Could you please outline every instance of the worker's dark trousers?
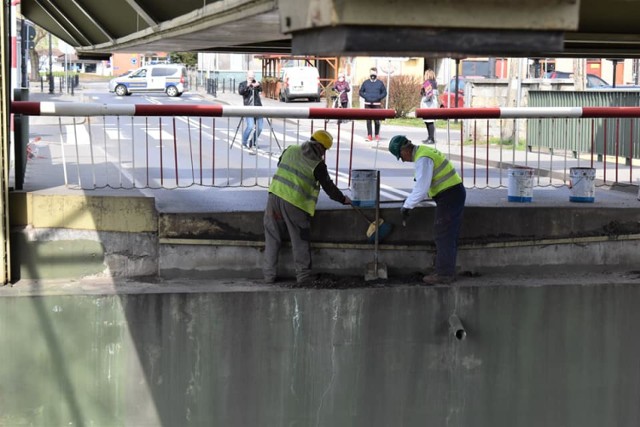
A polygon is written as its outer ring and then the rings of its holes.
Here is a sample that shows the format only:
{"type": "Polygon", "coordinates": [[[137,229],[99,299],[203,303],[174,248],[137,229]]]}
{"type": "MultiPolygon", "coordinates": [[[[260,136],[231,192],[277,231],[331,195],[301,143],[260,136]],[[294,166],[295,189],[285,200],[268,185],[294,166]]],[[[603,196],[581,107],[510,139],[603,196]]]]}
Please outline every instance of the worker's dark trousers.
{"type": "Polygon", "coordinates": [[[311,257],[309,237],[310,233],[310,215],[302,210],[269,192],[266,210],[264,216],[265,248],[263,266],[263,273],[265,281],[272,282],[276,279],[277,272],[278,256],[282,241],[288,234],[291,242],[297,282],[302,282],[309,279],[311,275],[311,257]]]}
{"type": "Polygon", "coordinates": [[[435,272],[439,275],[448,276],[454,276],[456,269],[457,246],[459,234],[462,223],[465,200],[466,200],[466,190],[461,183],[440,193],[433,198],[437,205],[435,214],[434,231],[436,250],[435,272]]]}

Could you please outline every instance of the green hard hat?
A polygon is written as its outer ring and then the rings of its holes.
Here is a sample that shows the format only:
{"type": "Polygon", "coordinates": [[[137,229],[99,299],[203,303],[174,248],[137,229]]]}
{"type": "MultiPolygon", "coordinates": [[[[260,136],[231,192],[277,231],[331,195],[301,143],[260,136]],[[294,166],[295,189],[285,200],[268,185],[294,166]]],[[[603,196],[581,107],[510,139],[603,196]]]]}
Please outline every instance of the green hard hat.
{"type": "Polygon", "coordinates": [[[401,148],[406,144],[410,142],[404,135],[397,135],[392,137],[389,144],[389,151],[399,159],[401,152],[401,148]]]}

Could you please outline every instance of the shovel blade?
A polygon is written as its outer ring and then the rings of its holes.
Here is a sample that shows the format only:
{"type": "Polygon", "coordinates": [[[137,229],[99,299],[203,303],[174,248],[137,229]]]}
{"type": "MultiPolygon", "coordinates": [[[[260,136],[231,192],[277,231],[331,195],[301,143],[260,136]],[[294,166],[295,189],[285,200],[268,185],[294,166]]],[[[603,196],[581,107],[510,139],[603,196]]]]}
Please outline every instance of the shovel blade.
{"type": "Polygon", "coordinates": [[[387,265],[379,262],[377,263],[374,262],[367,264],[365,274],[365,281],[370,281],[380,279],[388,279],[387,265]]]}

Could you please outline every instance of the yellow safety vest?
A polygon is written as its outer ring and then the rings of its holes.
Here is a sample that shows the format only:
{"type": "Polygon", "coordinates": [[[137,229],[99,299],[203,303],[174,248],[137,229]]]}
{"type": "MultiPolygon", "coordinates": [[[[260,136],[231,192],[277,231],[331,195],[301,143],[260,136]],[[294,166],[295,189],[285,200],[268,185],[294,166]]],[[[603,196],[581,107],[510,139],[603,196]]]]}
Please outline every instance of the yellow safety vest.
{"type": "Polygon", "coordinates": [[[320,161],[303,156],[301,146],[290,146],[283,153],[269,189],[270,192],[313,216],[314,215],[320,188],[319,184],[315,178],[313,172],[320,161]]]}
{"type": "Polygon", "coordinates": [[[434,148],[425,146],[418,146],[414,158],[414,162],[423,157],[428,157],[432,159],[434,164],[432,179],[428,193],[429,197],[433,198],[435,196],[439,193],[462,182],[462,180],[448,160],[441,152],[434,148]]]}

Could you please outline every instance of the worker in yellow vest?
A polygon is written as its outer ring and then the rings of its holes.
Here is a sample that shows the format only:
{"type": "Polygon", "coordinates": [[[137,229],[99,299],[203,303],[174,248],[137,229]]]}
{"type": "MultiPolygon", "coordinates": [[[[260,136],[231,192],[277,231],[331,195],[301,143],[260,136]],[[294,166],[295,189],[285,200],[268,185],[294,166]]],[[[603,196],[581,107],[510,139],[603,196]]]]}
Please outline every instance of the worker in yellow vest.
{"type": "Polygon", "coordinates": [[[325,129],[314,132],[310,139],[302,144],[289,146],[280,157],[277,170],[270,185],[267,205],[264,216],[265,242],[263,273],[265,282],[272,283],[276,281],[278,257],[282,239],[288,234],[291,241],[297,281],[301,285],[311,281],[310,221],[315,212],[320,186],[331,199],[345,205],[351,205],[351,200],[340,191],[330,178],[324,158],[325,152],[333,145],[333,138],[325,129]]]}
{"type": "Polygon", "coordinates": [[[415,162],[415,184],[411,194],[406,199],[401,209],[403,220],[405,222],[411,210],[428,195],[436,204],[434,228],[434,236],[436,248],[435,273],[426,275],[422,278],[425,284],[448,284],[455,281],[457,250],[457,243],[462,222],[466,193],[461,177],[457,173],[454,167],[442,153],[433,147],[415,145],[403,135],[398,135],[391,138],[389,145],[389,151],[404,162],[415,162]]]}

